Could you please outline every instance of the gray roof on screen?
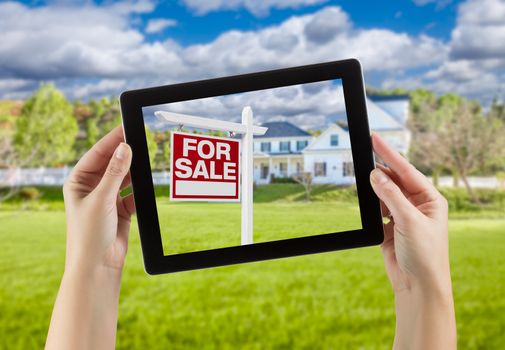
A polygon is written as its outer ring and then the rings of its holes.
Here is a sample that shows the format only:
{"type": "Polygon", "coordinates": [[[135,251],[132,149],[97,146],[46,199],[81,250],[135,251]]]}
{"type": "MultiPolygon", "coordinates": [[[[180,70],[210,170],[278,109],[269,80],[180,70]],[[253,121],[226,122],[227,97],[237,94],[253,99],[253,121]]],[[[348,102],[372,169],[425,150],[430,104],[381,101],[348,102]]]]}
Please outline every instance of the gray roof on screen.
{"type": "Polygon", "coordinates": [[[288,122],[282,121],[278,122],[271,122],[263,123],[262,126],[269,128],[265,134],[266,135],[259,136],[255,136],[255,138],[267,138],[286,137],[307,136],[311,136],[309,133],[288,122]]]}

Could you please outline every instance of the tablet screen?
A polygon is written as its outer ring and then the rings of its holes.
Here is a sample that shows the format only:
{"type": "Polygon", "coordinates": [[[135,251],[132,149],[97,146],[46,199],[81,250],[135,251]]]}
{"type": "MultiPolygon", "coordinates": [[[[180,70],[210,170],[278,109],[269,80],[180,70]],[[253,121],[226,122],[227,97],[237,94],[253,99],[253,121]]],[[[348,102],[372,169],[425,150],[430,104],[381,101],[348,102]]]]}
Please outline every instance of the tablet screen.
{"type": "Polygon", "coordinates": [[[257,243],[362,229],[344,98],[341,80],[335,80],[269,89],[146,107],[142,108],[164,253],[168,255],[237,246],[243,242],[242,211],[245,202],[241,192],[244,146],[241,134],[212,129],[215,125],[199,127],[185,125],[181,121],[168,120],[155,116],[155,112],[162,111],[180,117],[189,116],[227,122],[242,123],[242,110],[249,105],[253,115],[253,125],[267,128],[265,133],[259,128],[253,138],[252,164],[253,198],[251,243],[257,243]]]}

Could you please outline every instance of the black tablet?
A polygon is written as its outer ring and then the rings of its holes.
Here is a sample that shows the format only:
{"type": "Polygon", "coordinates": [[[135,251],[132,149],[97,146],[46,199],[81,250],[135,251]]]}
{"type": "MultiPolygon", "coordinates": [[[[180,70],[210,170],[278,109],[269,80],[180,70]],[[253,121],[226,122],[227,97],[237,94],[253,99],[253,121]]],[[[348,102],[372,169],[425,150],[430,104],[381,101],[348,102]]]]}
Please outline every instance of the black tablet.
{"type": "Polygon", "coordinates": [[[133,150],[131,175],[145,269],[150,275],[309,254],[380,244],[384,239],[379,201],[369,184],[369,175],[374,166],[362,71],[359,60],[345,60],[122,92],[120,98],[121,110],[126,141],[133,150]]]}

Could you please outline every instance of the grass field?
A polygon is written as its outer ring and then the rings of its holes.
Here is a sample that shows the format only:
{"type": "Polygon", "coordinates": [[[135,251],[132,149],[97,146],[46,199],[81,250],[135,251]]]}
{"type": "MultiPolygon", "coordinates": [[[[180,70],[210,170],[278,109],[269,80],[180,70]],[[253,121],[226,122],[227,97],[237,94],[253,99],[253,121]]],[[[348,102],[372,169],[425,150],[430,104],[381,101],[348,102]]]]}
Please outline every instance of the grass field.
{"type": "MultiPolygon", "coordinates": [[[[393,296],[383,268],[380,251],[375,247],[158,276],[149,276],[144,273],[137,228],[134,222],[121,293],[117,344],[120,349],[345,349],[386,349],[391,347],[394,331],[393,296]]],[[[0,349],[30,349],[43,347],[52,307],[63,269],[65,228],[63,211],[57,209],[50,211],[0,211],[0,349]]],[[[479,219],[475,220],[450,220],[451,255],[460,349],[505,349],[505,219],[479,219]]],[[[265,200],[260,210],[273,212],[281,207],[288,211],[295,204],[270,202],[265,200]]],[[[281,215],[276,224],[305,225],[301,218],[291,215],[281,215]]],[[[160,216],[171,216],[179,210],[188,210],[191,206],[167,206],[160,206],[160,216]]],[[[326,230],[324,219],[309,223],[314,230],[326,230]]],[[[320,203],[312,203],[314,211],[321,212],[320,203]]],[[[233,225],[221,229],[233,230],[233,225]]]]}

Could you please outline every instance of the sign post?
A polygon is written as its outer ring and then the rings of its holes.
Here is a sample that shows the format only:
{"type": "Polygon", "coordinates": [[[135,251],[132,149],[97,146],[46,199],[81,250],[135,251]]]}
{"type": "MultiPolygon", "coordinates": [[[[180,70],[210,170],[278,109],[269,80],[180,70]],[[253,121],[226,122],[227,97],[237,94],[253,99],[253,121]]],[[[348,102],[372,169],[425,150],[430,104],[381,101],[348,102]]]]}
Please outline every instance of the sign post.
{"type": "Polygon", "coordinates": [[[164,121],[177,125],[223,131],[242,135],[241,158],[239,152],[238,140],[176,132],[172,132],[171,173],[170,197],[175,200],[210,201],[241,201],[241,245],[253,244],[253,135],[265,135],[267,128],[253,125],[253,113],[251,107],[247,106],[242,109],[242,123],[236,123],[164,111],[155,111],[155,116],[164,121]],[[241,179],[239,194],[238,188],[239,174],[241,179]]]}

